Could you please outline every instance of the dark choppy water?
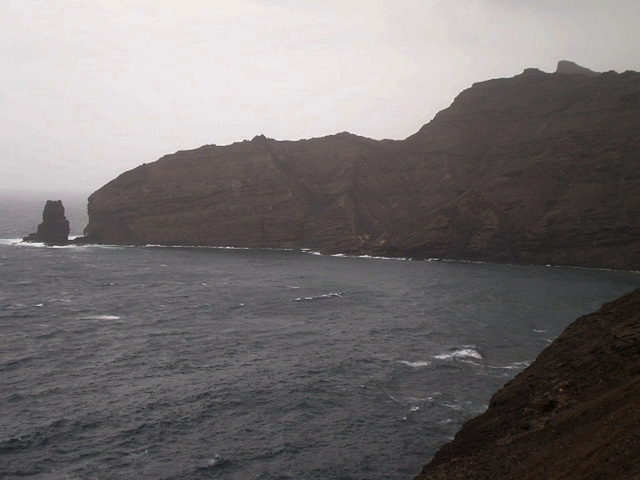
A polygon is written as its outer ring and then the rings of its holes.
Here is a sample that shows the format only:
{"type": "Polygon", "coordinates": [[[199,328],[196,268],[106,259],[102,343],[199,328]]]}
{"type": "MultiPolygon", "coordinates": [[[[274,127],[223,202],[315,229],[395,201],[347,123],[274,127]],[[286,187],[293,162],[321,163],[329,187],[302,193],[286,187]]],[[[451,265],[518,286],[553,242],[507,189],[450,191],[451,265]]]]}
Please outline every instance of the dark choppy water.
{"type": "MultiPolygon", "coordinates": [[[[465,420],[483,411],[491,394],[532,360],[570,321],[640,284],[640,275],[631,273],[495,265],[326,257],[297,252],[179,248],[74,247],[53,248],[19,245],[0,240],[0,478],[71,479],[410,479],[442,444],[451,438],[465,420]]],[[[13,239],[15,228],[5,214],[0,234],[13,239]]]]}

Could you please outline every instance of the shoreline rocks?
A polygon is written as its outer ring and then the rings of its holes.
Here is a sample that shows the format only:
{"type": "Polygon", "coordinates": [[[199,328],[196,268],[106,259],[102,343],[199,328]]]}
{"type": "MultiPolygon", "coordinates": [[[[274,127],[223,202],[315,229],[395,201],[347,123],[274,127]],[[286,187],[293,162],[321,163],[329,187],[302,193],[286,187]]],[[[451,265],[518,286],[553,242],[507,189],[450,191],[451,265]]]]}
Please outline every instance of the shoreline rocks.
{"type": "Polygon", "coordinates": [[[415,480],[540,480],[595,480],[604,479],[635,480],[640,478],[640,288],[604,306],[596,312],[577,319],[526,369],[494,395],[486,412],[464,424],[452,442],[443,446],[415,480]]]}

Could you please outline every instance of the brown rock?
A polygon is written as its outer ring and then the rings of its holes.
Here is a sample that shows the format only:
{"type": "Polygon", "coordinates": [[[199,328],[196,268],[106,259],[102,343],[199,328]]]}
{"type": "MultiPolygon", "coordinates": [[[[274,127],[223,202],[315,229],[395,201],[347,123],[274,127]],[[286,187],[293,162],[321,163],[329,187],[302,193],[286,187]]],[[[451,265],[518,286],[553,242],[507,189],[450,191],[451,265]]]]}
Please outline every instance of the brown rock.
{"type": "Polygon", "coordinates": [[[614,302],[604,305],[598,312],[582,317],[569,326],[561,336],[542,352],[533,364],[494,395],[486,412],[465,424],[452,442],[443,447],[415,480],[484,480],[503,479],[536,480],[542,479],[585,480],[607,479],[634,480],[640,477],[640,288],[614,302]]]}
{"type": "Polygon", "coordinates": [[[170,155],[125,173],[95,192],[89,199],[89,223],[85,231],[89,240],[101,243],[164,244],[302,248],[336,252],[548,264],[640,269],[640,195],[640,100],[640,73],[586,75],[550,74],[529,69],[517,77],[479,82],[460,94],[450,106],[412,136],[402,141],[376,141],[347,133],[295,142],[270,140],[262,136],[227,146],[207,146],[170,155]]]}
{"type": "Polygon", "coordinates": [[[640,103],[623,101],[640,91],[640,74],[604,74],[597,77],[559,74],[523,75],[476,84],[458,96],[451,107],[441,112],[415,135],[404,142],[411,144],[413,176],[425,179],[425,192],[410,224],[399,230],[410,234],[391,242],[411,256],[429,256],[526,263],[632,268],[640,266],[640,218],[635,213],[640,197],[636,193],[640,187],[640,103]]]}
{"type": "Polygon", "coordinates": [[[50,245],[64,245],[69,242],[68,238],[70,231],[69,221],[65,218],[65,210],[61,200],[47,200],[43,212],[43,221],[38,225],[36,233],[33,233],[23,239],[23,241],[34,242],[43,242],[50,245]]]}

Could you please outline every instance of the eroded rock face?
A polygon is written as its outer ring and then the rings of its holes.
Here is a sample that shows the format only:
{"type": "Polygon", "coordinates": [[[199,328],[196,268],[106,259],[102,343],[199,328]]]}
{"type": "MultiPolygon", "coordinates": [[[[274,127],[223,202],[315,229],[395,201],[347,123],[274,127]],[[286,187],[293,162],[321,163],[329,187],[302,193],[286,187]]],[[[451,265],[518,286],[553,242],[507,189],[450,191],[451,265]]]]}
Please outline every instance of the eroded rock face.
{"type": "Polygon", "coordinates": [[[351,253],[636,269],[640,267],[640,194],[640,74],[632,72],[591,75],[542,72],[529,68],[521,75],[474,84],[414,135],[402,141],[376,141],[347,133],[293,142],[260,137],[227,146],[210,145],[169,155],[123,174],[94,193],[89,200],[89,223],[85,231],[89,241],[102,243],[163,244],[301,248],[351,253]]]}
{"type": "Polygon", "coordinates": [[[52,245],[63,245],[67,244],[70,231],[69,221],[65,218],[65,210],[61,200],[47,200],[43,212],[43,221],[38,225],[36,233],[33,233],[23,239],[24,241],[41,242],[52,245]]]}
{"type": "Polygon", "coordinates": [[[604,306],[599,311],[576,320],[523,372],[494,395],[486,412],[465,424],[454,440],[439,451],[416,480],[482,480],[503,479],[536,480],[542,479],[585,480],[609,479],[634,480],[640,477],[640,289],[604,306]]]}

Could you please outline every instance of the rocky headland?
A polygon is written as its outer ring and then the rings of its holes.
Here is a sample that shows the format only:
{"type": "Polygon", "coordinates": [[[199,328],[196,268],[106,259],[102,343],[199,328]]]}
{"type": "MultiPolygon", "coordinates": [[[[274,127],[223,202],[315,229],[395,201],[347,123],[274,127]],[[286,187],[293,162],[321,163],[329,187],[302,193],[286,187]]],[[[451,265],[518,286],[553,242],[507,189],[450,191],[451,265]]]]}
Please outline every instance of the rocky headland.
{"type": "Polygon", "coordinates": [[[23,238],[23,241],[30,242],[42,242],[48,245],[65,245],[69,243],[70,224],[65,215],[65,210],[61,200],[47,200],[42,215],[42,221],[37,227],[37,231],[23,238]]]}
{"type": "Polygon", "coordinates": [[[402,141],[377,141],[347,133],[298,141],[277,141],[263,136],[226,146],[207,145],[190,151],[180,151],[122,174],[91,195],[88,206],[89,222],[85,231],[88,241],[100,243],[234,246],[317,249],[321,251],[426,258],[431,257],[516,263],[569,265],[626,269],[640,269],[640,73],[599,73],[562,61],[554,74],[531,68],[514,77],[476,83],[415,134],[402,141]]]}
{"type": "Polygon", "coordinates": [[[599,480],[603,479],[634,480],[640,478],[640,288],[604,306],[600,310],[575,321],[526,369],[493,396],[485,413],[467,422],[452,441],[443,447],[415,480],[487,480],[494,479],[541,480],[599,480]]]}

